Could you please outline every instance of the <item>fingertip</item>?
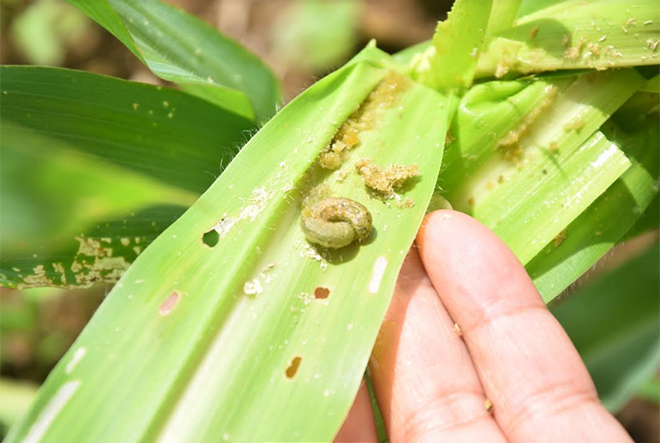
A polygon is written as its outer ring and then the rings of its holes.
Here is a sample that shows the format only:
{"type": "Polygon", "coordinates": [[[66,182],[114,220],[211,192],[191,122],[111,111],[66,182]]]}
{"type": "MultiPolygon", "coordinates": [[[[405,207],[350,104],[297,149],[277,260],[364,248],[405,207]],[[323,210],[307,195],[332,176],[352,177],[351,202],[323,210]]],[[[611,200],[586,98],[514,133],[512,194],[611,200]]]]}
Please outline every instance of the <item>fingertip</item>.
{"type": "Polygon", "coordinates": [[[482,238],[493,235],[491,231],[473,218],[463,213],[448,209],[435,211],[427,215],[417,237],[417,243],[420,248],[420,254],[426,265],[429,260],[435,260],[441,256],[440,251],[447,253],[465,251],[467,247],[478,246],[483,242],[482,238]],[[422,253],[427,250],[428,254],[422,253]]]}
{"type": "Polygon", "coordinates": [[[417,238],[418,244],[425,246],[428,253],[422,256],[423,261],[430,259],[436,259],[465,256],[491,262],[498,262],[502,260],[518,262],[513,253],[499,237],[487,227],[469,215],[451,210],[439,210],[427,215],[417,238]]]}
{"type": "Polygon", "coordinates": [[[509,303],[517,304],[522,303],[537,305],[542,302],[531,280],[519,260],[503,241],[487,227],[475,219],[465,214],[448,210],[442,210],[432,213],[427,217],[425,226],[418,242],[423,245],[420,255],[424,266],[433,284],[450,311],[456,308],[457,322],[466,313],[475,320],[485,315],[494,304],[500,305],[504,310],[509,303]],[[468,309],[457,309],[461,306],[468,309]]]}
{"type": "Polygon", "coordinates": [[[419,249],[420,254],[421,256],[428,241],[427,237],[427,233],[429,230],[435,231],[437,225],[444,220],[452,218],[455,214],[461,214],[450,209],[444,210],[445,209],[432,212],[426,215],[423,220],[416,238],[416,243],[419,249]]]}

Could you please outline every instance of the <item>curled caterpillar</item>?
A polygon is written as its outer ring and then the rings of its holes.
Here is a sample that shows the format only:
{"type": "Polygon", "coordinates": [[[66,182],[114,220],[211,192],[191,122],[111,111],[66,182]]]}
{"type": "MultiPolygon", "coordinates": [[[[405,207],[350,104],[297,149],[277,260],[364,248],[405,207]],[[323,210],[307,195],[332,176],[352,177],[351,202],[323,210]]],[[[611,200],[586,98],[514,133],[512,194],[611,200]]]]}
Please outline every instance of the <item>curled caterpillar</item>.
{"type": "Polygon", "coordinates": [[[304,207],[302,212],[301,227],[308,241],[328,248],[337,249],[347,246],[356,241],[361,242],[368,238],[372,229],[372,216],[366,207],[355,201],[345,198],[326,198],[308,207],[304,207]]]}

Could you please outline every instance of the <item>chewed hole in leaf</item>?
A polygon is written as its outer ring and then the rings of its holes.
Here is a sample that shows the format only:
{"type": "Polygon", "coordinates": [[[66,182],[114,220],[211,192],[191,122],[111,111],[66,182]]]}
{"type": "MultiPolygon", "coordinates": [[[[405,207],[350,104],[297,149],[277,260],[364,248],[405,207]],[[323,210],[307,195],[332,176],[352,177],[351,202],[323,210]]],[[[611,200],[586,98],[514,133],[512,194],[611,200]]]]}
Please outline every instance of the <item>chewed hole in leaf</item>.
{"type": "Polygon", "coordinates": [[[328,298],[330,294],[330,290],[328,288],[322,287],[317,287],[314,291],[314,295],[316,299],[326,299],[328,298]]]}
{"type": "Polygon", "coordinates": [[[174,309],[178,303],[180,298],[180,293],[177,291],[173,291],[161,304],[159,307],[159,314],[163,316],[170,314],[174,309]]]}
{"type": "Polygon", "coordinates": [[[301,357],[297,356],[291,360],[289,367],[286,369],[285,373],[288,378],[293,378],[296,374],[300,365],[301,361],[301,357]]]}
{"type": "Polygon", "coordinates": [[[214,229],[212,229],[204,234],[202,237],[202,241],[206,246],[210,247],[214,247],[218,244],[219,240],[220,237],[218,232],[214,229]]]}

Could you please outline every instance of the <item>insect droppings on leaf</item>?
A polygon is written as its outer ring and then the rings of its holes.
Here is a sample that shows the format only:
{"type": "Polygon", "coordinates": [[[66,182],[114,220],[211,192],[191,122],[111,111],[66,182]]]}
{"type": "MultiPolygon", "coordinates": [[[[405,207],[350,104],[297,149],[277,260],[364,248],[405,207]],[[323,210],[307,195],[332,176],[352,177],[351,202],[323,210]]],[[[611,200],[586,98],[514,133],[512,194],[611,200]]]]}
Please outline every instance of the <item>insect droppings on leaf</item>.
{"type": "Polygon", "coordinates": [[[410,165],[398,165],[392,164],[386,168],[382,168],[374,164],[370,158],[363,158],[356,162],[355,167],[358,173],[362,178],[365,186],[381,195],[385,198],[390,198],[394,195],[394,191],[402,187],[407,180],[420,175],[419,168],[416,164],[410,165]]]}
{"type": "Polygon", "coordinates": [[[398,102],[402,93],[410,85],[410,79],[391,71],[383,80],[370,94],[355,112],[344,122],[328,145],[320,155],[318,161],[321,166],[326,169],[337,169],[343,164],[346,154],[360,144],[362,132],[373,130],[383,111],[392,107],[398,102]]]}

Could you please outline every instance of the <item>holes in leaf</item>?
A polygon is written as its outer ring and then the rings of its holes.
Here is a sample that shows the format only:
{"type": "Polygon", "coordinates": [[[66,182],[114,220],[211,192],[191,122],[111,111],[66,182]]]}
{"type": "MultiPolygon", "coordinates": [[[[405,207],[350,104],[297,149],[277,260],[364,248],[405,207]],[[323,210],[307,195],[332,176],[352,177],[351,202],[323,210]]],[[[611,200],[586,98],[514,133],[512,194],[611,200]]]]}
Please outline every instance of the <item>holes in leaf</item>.
{"type": "Polygon", "coordinates": [[[328,288],[322,287],[317,287],[314,291],[314,295],[316,299],[326,299],[328,298],[330,294],[330,290],[328,288]]]}
{"type": "Polygon", "coordinates": [[[301,361],[301,357],[297,356],[291,360],[289,367],[286,369],[285,373],[288,378],[293,378],[296,374],[300,365],[301,361]]]}
{"type": "Polygon", "coordinates": [[[159,308],[159,314],[163,316],[170,314],[174,309],[178,303],[181,294],[177,291],[173,291],[161,304],[159,308]]]}
{"type": "Polygon", "coordinates": [[[212,229],[204,234],[202,238],[203,243],[209,247],[213,247],[217,245],[219,241],[219,233],[214,229],[212,229]]]}

